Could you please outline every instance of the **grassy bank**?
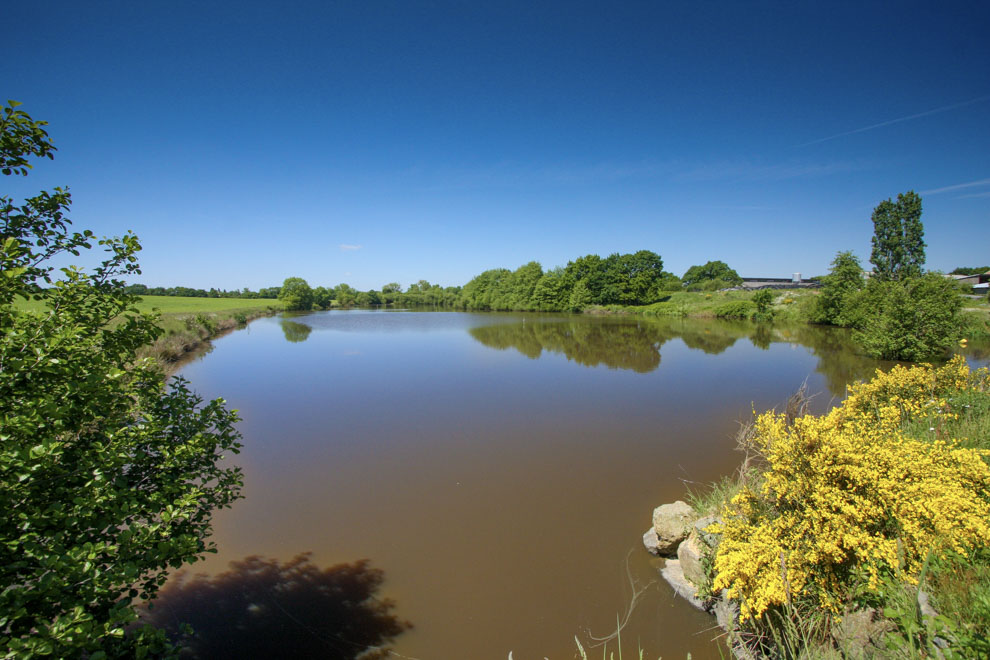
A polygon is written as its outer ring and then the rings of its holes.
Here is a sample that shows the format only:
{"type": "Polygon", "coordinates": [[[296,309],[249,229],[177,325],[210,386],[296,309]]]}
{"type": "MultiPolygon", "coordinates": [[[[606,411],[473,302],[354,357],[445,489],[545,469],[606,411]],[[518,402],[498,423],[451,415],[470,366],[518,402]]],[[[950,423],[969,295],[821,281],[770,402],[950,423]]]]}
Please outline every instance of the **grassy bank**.
{"type": "MultiPolygon", "coordinates": [[[[635,315],[651,317],[729,318],[738,319],[751,317],[758,309],[753,299],[757,291],[732,291],[708,292],[672,292],[660,301],[646,306],[625,306],[617,305],[589,307],[584,313],[596,315],[635,315]]],[[[819,289],[770,289],[772,297],[769,308],[774,322],[787,322],[810,323],[817,297],[821,294],[819,289]]],[[[977,299],[966,297],[960,316],[962,323],[962,337],[969,339],[990,339],[990,301],[985,297],[977,299]]]]}
{"type": "MultiPolygon", "coordinates": [[[[757,291],[730,290],[726,291],[702,292],[677,291],[668,294],[660,301],[646,306],[592,306],[584,313],[595,314],[640,315],[649,317],[740,318],[740,309],[751,315],[756,309],[756,304],[752,301],[757,291]]],[[[770,289],[772,300],[770,306],[775,320],[807,322],[818,291],[813,289],[770,289]]]]}
{"type": "MultiPolygon", "coordinates": [[[[153,357],[167,373],[171,372],[182,357],[201,348],[211,339],[238,327],[242,327],[255,318],[272,315],[282,308],[280,301],[271,299],[212,298],[162,296],[142,296],[136,307],[141,313],[158,313],[158,324],[165,333],[155,342],[139,351],[138,357],[153,357]]],[[[44,301],[31,301],[19,300],[16,305],[21,309],[43,312],[46,308],[44,301]]]]}
{"type": "Polygon", "coordinates": [[[960,357],[941,367],[897,367],[849,390],[846,401],[823,416],[803,414],[802,397],[794,397],[783,413],[765,412],[741,432],[740,445],[747,455],[738,474],[692,497],[699,516],[718,515],[713,544],[705,549],[706,576],[698,594],[712,598],[722,594],[738,604],[741,617],[736,635],[759,657],[829,658],[850,657],[987,657],[990,650],[990,376],[985,368],[972,373],[960,357]]]}

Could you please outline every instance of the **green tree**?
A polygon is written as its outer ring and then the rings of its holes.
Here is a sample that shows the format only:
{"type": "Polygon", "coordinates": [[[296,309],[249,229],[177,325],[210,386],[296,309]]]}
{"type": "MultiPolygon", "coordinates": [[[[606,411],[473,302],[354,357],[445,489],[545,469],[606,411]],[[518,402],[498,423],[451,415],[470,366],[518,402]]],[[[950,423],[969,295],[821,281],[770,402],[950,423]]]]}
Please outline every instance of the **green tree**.
{"type": "Polygon", "coordinates": [[[286,309],[292,311],[308,311],[312,309],[314,298],[314,294],[308,283],[303,278],[295,277],[290,277],[285,279],[281,288],[278,294],[278,299],[282,301],[286,309]]]}
{"type": "Polygon", "coordinates": [[[685,286],[696,284],[707,281],[720,281],[724,282],[728,285],[736,285],[741,283],[742,279],[735,270],[731,268],[723,261],[710,261],[702,265],[696,265],[689,268],[685,273],[681,279],[685,286]]]}
{"type": "Polygon", "coordinates": [[[338,305],[344,307],[349,307],[354,305],[357,301],[357,291],[349,285],[345,283],[340,283],[335,289],[334,295],[338,305]]]}
{"type": "Polygon", "coordinates": [[[541,311],[566,311],[569,307],[571,290],[573,287],[573,283],[562,268],[558,267],[544,273],[534,288],[532,298],[533,309],[541,311]]]}
{"type": "Polygon", "coordinates": [[[570,311],[581,311],[593,303],[593,298],[592,294],[587,285],[586,280],[579,280],[573,287],[569,301],[568,307],[570,311]]]}
{"type": "Polygon", "coordinates": [[[605,285],[599,303],[604,304],[623,304],[628,305],[653,303],[659,296],[660,284],[663,272],[663,263],[660,255],[648,250],[642,250],[632,254],[612,254],[604,261],[605,285]]]}
{"type": "Polygon", "coordinates": [[[872,243],[871,263],[874,267],[874,276],[881,280],[899,280],[920,276],[925,262],[924,228],[921,221],[922,203],[920,196],[912,191],[897,195],[897,201],[893,202],[889,199],[882,201],[874,210],[872,217],[874,228],[872,243]]]}
{"type": "MultiPolygon", "coordinates": [[[[167,383],[151,360],[137,360],[135,351],[162,334],[153,316],[138,313],[122,279],[140,272],[136,254],[141,247],[133,234],[98,241],[109,256],[90,273],[69,266],[57,277],[51,258],[77,254],[94,243],[92,232],[70,232],[67,214],[71,200],[67,191],[55,188],[15,205],[9,197],[0,197],[0,508],[0,642],[8,657],[132,657],[164,650],[164,637],[147,627],[125,634],[125,629],[136,617],[132,602],[154,598],[169,569],[193,562],[212,547],[208,540],[213,510],[230,505],[239,495],[242,473],[224,458],[239,449],[236,416],[218,399],[204,405],[180,378],[167,383]],[[27,311],[15,303],[28,297],[45,302],[42,311],[27,311]]],[[[42,122],[34,120],[11,104],[0,108],[0,172],[25,175],[30,157],[50,156],[53,149],[42,122]]]]}
{"type": "Polygon", "coordinates": [[[858,316],[859,306],[855,304],[855,295],[865,287],[865,280],[859,260],[850,250],[838,253],[831,264],[830,274],[821,279],[822,285],[820,293],[815,302],[815,306],[812,312],[812,322],[848,327],[855,325],[858,316]]]}
{"type": "MultiPolygon", "coordinates": [[[[589,301],[585,304],[601,304],[603,293],[607,283],[605,261],[598,255],[590,254],[568,262],[565,268],[565,272],[569,278],[576,283],[584,281],[583,290],[579,293],[579,297],[582,301],[587,297],[589,301]]],[[[573,310],[573,300],[571,306],[573,310]]]]}
{"type": "Polygon", "coordinates": [[[872,279],[862,294],[858,303],[864,310],[854,338],[871,356],[883,359],[920,361],[941,355],[959,339],[962,328],[958,313],[963,303],[951,281],[938,273],[928,273],[922,276],[903,280],[885,280],[872,279]]]}
{"type": "Polygon", "coordinates": [[[964,275],[969,276],[982,274],[990,272],[990,266],[984,266],[980,267],[957,267],[948,274],[955,275],[964,275]]]}
{"type": "Polygon", "coordinates": [[[334,297],[334,293],[332,289],[322,286],[317,286],[312,291],[312,303],[321,309],[331,309],[334,297]]]}

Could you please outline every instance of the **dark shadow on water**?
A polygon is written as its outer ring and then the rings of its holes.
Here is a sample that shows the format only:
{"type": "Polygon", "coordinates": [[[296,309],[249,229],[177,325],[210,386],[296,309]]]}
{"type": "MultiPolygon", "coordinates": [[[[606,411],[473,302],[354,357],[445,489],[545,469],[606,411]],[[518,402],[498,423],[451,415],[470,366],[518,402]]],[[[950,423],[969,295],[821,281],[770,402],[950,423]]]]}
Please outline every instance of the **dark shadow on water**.
{"type": "Polygon", "coordinates": [[[306,341],[313,329],[308,325],[283,318],[280,323],[282,330],[287,341],[293,343],[297,343],[306,341]]]}
{"type": "Polygon", "coordinates": [[[163,588],[151,607],[142,614],[142,621],[163,629],[182,648],[181,657],[206,659],[247,658],[325,658],[333,660],[388,658],[389,650],[384,646],[412,626],[393,615],[394,602],[376,596],[385,574],[364,560],[323,569],[310,563],[309,553],[304,553],[285,563],[256,556],[232,562],[228,571],[214,577],[200,576],[188,579],[180,575],[163,588]],[[187,635],[179,627],[187,623],[194,631],[187,635]]]}

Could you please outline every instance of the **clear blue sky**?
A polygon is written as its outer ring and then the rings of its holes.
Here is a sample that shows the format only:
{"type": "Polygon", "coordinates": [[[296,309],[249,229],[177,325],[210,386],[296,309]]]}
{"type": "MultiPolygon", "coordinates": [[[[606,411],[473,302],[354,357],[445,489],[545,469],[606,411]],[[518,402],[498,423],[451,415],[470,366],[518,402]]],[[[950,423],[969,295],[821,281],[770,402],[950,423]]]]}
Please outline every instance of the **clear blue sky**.
{"type": "Polygon", "coordinates": [[[837,250],[852,249],[867,262],[873,206],[910,188],[922,193],[930,269],[990,263],[990,2],[735,2],[278,2],[54,2],[34,0],[4,5],[0,93],[49,125],[60,152],[24,180],[4,177],[2,193],[18,197],[60,184],[73,191],[75,225],[109,235],[132,229],[142,238],[143,283],[254,289],[300,275],[316,286],[346,282],[362,290],[424,279],[447,286],[462,284],[482,270],[539,261],[547,269],[584,254],[654,250],[678,276],[693,264],[721,258],[745,275],[823,274],[837,250]]]}

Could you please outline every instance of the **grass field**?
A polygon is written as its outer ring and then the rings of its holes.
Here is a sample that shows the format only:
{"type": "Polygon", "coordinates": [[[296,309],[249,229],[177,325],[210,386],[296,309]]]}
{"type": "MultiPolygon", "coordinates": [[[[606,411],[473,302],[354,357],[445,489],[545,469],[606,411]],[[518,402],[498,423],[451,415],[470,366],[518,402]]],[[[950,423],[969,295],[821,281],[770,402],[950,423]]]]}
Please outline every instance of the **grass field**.
{"type": "MultiPolygon", "coordinates": [[[[269,315],[282,308],[282,302],[272,299],[210,298],[161,296],[143,296],[137,306],[140,312],[156,312],[160,315],[158,324],[164,331],[163,336],[139,352],[139,356],[153,356],[167,371],[171,371],[176,363],[183,355],[199,349],[212,337],[240,326],[257,317],[269,315]]],[[[41,311],[45,309],[44,301],[18,300],[15,304],[19,309],[41,311]]]]}
{"type": "MultiPolygon", "coordinates": [[[[210,298],[192,297],[158,296],[143,296],[137,307],[142,312],[150,312],[156,309],[163,315],[186,314],[235,314],[239,312],[250,312],[264,310],[270,307],[281,308],[281,302],[273,299],[210,298]]],[[[33,309],[40,310],[44,308],[44,303],[40,301],[32,301],[18,300],[16,304],[20,309],[33,309]]]]}

